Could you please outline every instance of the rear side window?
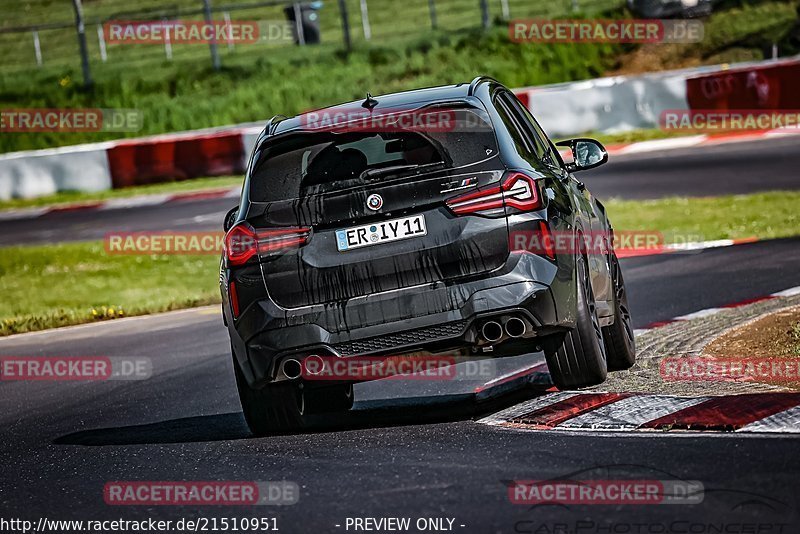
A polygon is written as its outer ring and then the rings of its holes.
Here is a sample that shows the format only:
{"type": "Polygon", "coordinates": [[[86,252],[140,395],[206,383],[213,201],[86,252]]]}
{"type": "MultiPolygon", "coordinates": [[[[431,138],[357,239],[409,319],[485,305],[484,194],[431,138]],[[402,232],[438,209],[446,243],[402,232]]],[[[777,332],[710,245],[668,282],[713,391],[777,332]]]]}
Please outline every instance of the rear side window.
{"type": "Polygon", "coordinates": [[[522,153],[539,161],[546,163],[550,163],[549,158],[549,147],[545,140],[539,137],[538,133],[532,130],[532,124],[529,122],[528,117],[523,115],[523,111],[524,107],[520,105],[517,99],[510,93],[503,92],[498,98],[497,103],[499,103],[498,109],[501,109],[506,116],[503,120],[509,122],[514,125],[512,132],[512,136],[521,137],[525,139],[520,144],[527,145],[527,149],[522,153]]]}
{"type": "Polygon", "coordinates": [[[343,129],[339,131],[302,131],[279,138],[262,146],[255,159],[250,176],[250,199],[257,202],[268,202],[293,199],[357,187],[365,184],[410,177],[428,171],[469,166],[496,156],[498,152],[497,142],[487,114],[482,110],[471,108],[458,110],[453,124],[443,124],[437,127],[423,127],[407,129],[391,128],[373,128],[343,129]]]}

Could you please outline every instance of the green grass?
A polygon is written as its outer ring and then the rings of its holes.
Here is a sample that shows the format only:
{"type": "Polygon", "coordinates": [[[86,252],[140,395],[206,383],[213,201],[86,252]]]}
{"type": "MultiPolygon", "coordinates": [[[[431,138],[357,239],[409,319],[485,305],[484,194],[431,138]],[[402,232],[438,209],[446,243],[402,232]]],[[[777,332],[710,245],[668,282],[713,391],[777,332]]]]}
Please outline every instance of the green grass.
{"type": "MultiPolygon", "coordinates": [[[[0,248],[0,295],[0,336],[67,325],[163,311],[219,302],[217,283],[217,256],[137,256],[107,255],[101,242],[0,248]]],[[[797,210],[800,200],[799,192],[771,192],[752,195],[688,199],[674,198],[650,201],[611,201],[606,203],[612,221],[618,230],[653,230],[662,232],[667,239],[690,235],[710,239],[751,237],[772,238],[800,235],[800,217],[797,210]]]]}
{"type": "Polygon", "coordinates": [[[684,131],[676,130],[644,129],[639,129],[626,132],[612,133],[589,132],[580,136],[596,139],[606,146],[611,146],[619,144],[625,144],[642,141],[681,137],[696,135],[696,133],[684,131]]]}
{"type": "Polygon", "coordinates": [[[213,303],[219,300],[216,272],[219,260],[217,256],[145,256],[107,255],[101,242],[24,247],[12,247],[0,249],[0,292],[4,297],[0,302],[0,335],[5,335],[118,317],[152,313],[213,303]]]}
{"type": "MultiPolygon", "coordinates": [[[[51,195],[41,197],[0,201],[0,210],[54,205],[77,202],[86,202],[131,197],[141,195],[193,192],[217,189],[241,187],[243,176],[227,176],[226,177],[200,178],[176,182],[172,182],[135,186],[125,188],[94,192],[66,191],[51,195]]],[[[231,203],[232,206],[237,200],[233,199],[231,203]]]]}
{"type": "Polygon", "coordinates": [[[600,76],[615,63],[620,47],[616,45],[567,44],[556,46],[511,43],[503,27],[489,32],[467,31],[456,34],[440,33],[424,38],[398,42],[392,46],[360,45],[350,55],[331,48],[288,49],[276,54],[254,57],[236,56],[229,59],[221,72],[213,72],[203,61],[151,65],[145,73],[122,65],[97,73],[95,90],[86,93],[78,84],[80,77],[74,68],[59,72],[33,72],[0,78],[0,108],[80,108],[89,107],[137,109],[141,111],[143,126],[139,132],[124,134],[105,132],[40,132],[4,133],[0,138],[0,152],[5,152],[111,139],[124,135],[135,136],[264,120],[276,114],[290,115],[340,102],[363,98],[368,91],[376,95],[412,88],[471,81],[478,73],[494,76],[512,87],[543,84],[600,76]]]}
{"type": "MultiPolygon", "coordinates": [[[[661,232],[667,242],[680,242],[687,236],[707,240],[755,237],[766,239],[800,235],[800,192],[790,191],[777,191],[756,194],[698,198],[671,198],[643,201],[612,200],[604,202],[615,229],[630,231],[652,230],[661,232]]],[[[587,185],[591,188],[590,180],[587,185]]]]}
{"type": "MultiPolygon", "coordinates": [[[[111,44],[107,45],[108,63],[102,63],[96,23],[102,20],[158,20],[180,11],[180,20],[201,20],[201,15],[187,15],[188,10],[197,10],[201,5],[200,0],[84,0],[84,6],[90,59],[94,68],[101,71],[114,64],[122,63],[141,69],[163,62],[166,56],[163,45],[133,45],[111,44]]],[[[53,29],[43,29],[39,32],[44,70],[74,66],[78,61],[78,46],[73,23],[72,2],[45,0],[0,0],[0,10],[4,15],[0,28],[27,26],[45,23],[57,23],[68,27],[53,29]]],[[[385,43],[400,38],[424,35],[430,31],[431,23],[428,0],[405,0],[399,10],[397,0],[368,0],[372,42],[385,43]]],[[[436,0],[439,30],[457,31],[480,26],[481,20],[479,0],[436,0]]],[[[3,68],[7,73],[29,71],[36,66],[32,33],[0,33],[0,52],[4,56],[3,68]]],[[[572,0],[508,0],[512,17],[562,17],[571,14],[572,0]]],[[[338,1],[325,2],[319,13],[323,47],[340,47],[344,41],[338,1]]],[[[289,3],[278,1],[277,5],[231,10],[230,15],[233,20],[252,21],[285,21],[283,6],[289,3]]],[[[253,58],[279,53],[292,44],[260,42],[255,44],[239,45],[230,51],[225,43],[220,47],[223,58],[245,55],[253,58]]],[[[173,62],[186,60],[209,62],[208,45],[187,45],[173,44],[173,62]]],[[[346,0],[353,42],[357,44],[365,42],[359,0],[346,0]]],[[[624,0],[583,0],[581,8],[592,12],[621,7],[624,0]]],[[[501,16],[499,0],[490,0],[490,15],[494,18],[501,16]]],[[[214,6],[229,5],[236,2],[212,0],[214,6]]],[[[224,15],[215,12],[214,19],[220,21],[224,15]]]]}

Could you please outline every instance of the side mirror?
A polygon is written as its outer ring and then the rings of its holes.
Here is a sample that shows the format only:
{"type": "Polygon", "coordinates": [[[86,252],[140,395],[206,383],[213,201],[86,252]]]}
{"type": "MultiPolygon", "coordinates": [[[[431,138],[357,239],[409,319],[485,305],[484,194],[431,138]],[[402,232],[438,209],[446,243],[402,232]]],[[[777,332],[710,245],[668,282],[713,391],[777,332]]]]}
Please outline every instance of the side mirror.
{"type": "Polygon", "coordinates": [[[227,212],[224,218],[223,224],[224,232],[228,232],[233,226],[236,221],[238,215],[239,207],[238,205],[227,212]]]}
{"type": "Polygon", "coordinates": [[[571,172],[575,172],[590,169],[600,166],[608,161],[608,153],[600,142],[587,138],[577,138],[559,142],[555,145],[567,147],[572,151],[573,159],[572,163],[567,164],[567,169],[571,172]]]}

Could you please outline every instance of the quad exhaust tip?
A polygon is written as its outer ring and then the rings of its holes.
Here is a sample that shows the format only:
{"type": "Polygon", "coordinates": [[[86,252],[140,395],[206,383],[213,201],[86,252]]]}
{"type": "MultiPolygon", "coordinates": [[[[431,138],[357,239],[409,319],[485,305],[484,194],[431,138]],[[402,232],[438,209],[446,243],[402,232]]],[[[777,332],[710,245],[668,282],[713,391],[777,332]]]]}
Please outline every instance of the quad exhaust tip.
{"type": "Polygon", "coordinates": [[[525,335],[527,329],[527,325],[522,319],[515,317],[511,317],[504,323],[505,331],[508,336],[512,338],[519,338],[525,335]]]}
{"type": "Polygon", "coordinates": [[[281,367],[284,376],[290,380],[294,380],[300,378],[302,371],[302,365],[299,360],[293,359],[287,359],[282,362],[281,367]]]}
{"type": "Polygon", "coordinates": [[[496,342],[500,340],[503,336],[503,327],[496,321],[491,320],[484,323],[481,328],[481,333],[484,339],[490,342],[496,342]]]}
{"type": "Polygon", "coordinates": [[[315,376],[320,374],[324,371],[325,363],[324,361],[319,355],[313,354],[304,359],[302,364],[304,369],[309,375],[313,375],[315,376]]]}

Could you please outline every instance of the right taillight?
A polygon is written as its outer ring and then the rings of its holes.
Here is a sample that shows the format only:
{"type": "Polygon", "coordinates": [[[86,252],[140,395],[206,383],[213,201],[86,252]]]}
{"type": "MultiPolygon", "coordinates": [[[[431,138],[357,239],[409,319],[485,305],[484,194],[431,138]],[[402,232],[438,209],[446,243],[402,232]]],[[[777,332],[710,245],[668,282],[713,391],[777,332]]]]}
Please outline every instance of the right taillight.
{"type": "Polygon", "coordinates": [[[243,223],[232,228],[225,237],[225,256],[229,265],[234,266],[242,265],[259,255],[267,255],[303,246],[307,243],[310,233],[310,228],[300,227],[294,227],[271,229],[263,229],[255,230],[248,223],[243,223]]]}
{"type": "Polygon", "coordinates": [[[238,318],[240,314],[240,311],[238,298],[238,294],[234,280],[230,280],[229,285],[229,291],[231,310],[234,318],[238,318]]]}
{"type": "Polygon", "coordinates": [[[468,215],[495,216],[504,215],[507,207],[522,211],[533,211],[542,207],[536,180],[521,172],[510,172],[504,177],[502,185],[481,191],[477,191],[457,196],[446,201],[447,206],[455,215],[468,215]]]}

